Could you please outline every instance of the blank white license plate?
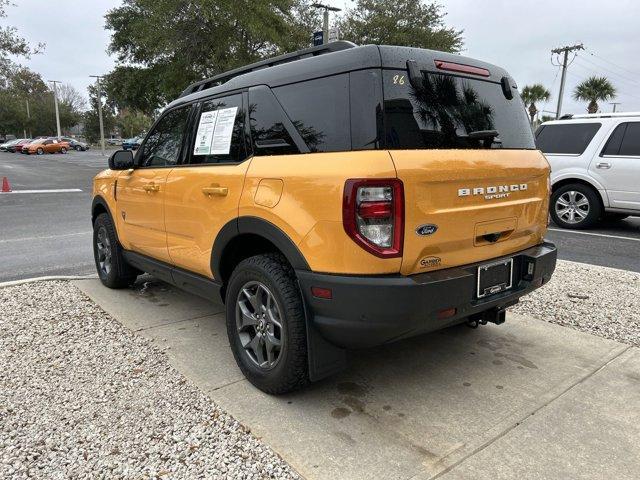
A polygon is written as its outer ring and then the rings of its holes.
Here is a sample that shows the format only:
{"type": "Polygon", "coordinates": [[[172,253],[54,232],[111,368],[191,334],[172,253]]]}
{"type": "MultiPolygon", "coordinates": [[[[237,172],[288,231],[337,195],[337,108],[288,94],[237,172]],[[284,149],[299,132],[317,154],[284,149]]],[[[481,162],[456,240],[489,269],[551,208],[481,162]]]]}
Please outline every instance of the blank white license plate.
{"type": "Polygon", "coordinates": [[[478,266],[477,277],[477,297],[482,298],[499,293],[512,288],[513,278],[513,258],[503,260],[478,266]]]}

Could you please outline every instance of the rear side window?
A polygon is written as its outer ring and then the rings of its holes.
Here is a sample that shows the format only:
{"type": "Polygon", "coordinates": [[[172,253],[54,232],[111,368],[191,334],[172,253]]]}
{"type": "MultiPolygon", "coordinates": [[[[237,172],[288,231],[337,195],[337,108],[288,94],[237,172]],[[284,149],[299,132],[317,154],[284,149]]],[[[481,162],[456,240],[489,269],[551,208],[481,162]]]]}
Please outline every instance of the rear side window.
{"type": "Polygon", "coordinates": [[[537,131],[536,138],[536,146],[543,152],[549,154],[566,154],[581,155],[585,150],[601,126],[601,123],[572,123],[570,124],[562,124],[544,125],[537,131]]]}
{"type": "Polygon", "coordinates": [[[627,123],[622,123],[617,126],[609,138],[603,150],[602,155],[618,155],[626,127],[627,123]]]}
{"type": "Polygon", "coordinates": [[[190,164],[240,163],[245,160],[247,156],[244,139],[245,115],[241,93],[224,97],[220,97],[203,102],[200,112],[195,122],[196,134],[190,164]]]}
{"type": "Polygon", "coordinates": [[[422,83],[417,89],[411,85],[406,70],[383,70],[383,77],[386,147],[401,149],[440,149],[487,148],[534,149],[533,135],[522,102],[516,94],[510,101],[505,97],[500,84],[477,79],[464,78],[446,74],[423,73],[422,83]],[[470,133],[495,129],[497,137],[471,138],[470,133]]]}
{"type": "Polygon", "coordinates": [[[272,90],[293,124],[311,152],[347,151],[351,149],[349,110],[349,80],[348,73],[334,76],[322,78],[279,87],[272,90]]]}
{"type": "Polygon", "coordinates": [[[619,155],[626,156],[640,156],[640,122],[627,123],[627,127],[621,144],[620,149],[619,155]]]}
{"type": "Polygon", "coordinates": [[[265,155],[275,155],[296,154],[300,152],[285,125],[286,120],[282,108],[268,87],[260,86],[249,89],[249,119],[254,155],[258,156],[265,155]]]}

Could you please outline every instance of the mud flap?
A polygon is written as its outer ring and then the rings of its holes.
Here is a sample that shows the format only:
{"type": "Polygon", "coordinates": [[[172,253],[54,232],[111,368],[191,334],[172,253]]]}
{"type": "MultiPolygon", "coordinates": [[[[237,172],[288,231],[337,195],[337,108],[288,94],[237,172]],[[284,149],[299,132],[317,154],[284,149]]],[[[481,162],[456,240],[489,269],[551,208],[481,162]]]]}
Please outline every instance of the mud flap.
{"type": "Polygon", "coordinates": [[[347,350],[336,346],[325,339],[317,329],[313,326],[312,315],[308,308],[303,295],[301,295],[305,312],[307,340],[307,346],[309,377],[311,381],[317,381],[332,375],[346,368],[347,362],[347,350]]]}

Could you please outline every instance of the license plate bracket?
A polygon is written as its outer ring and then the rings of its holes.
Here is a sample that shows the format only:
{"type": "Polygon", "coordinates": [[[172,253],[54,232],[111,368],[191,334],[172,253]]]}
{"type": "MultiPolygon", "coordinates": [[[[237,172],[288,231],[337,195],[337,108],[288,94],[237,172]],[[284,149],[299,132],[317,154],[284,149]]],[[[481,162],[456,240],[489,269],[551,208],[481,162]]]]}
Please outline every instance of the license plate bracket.
{"type": "Polygon", "coordinates": [[[506,259],[478,266],[477,273],[477,298],[483,298],[500,293],[512,288],[513,280],[513,258],[506,259]]]}

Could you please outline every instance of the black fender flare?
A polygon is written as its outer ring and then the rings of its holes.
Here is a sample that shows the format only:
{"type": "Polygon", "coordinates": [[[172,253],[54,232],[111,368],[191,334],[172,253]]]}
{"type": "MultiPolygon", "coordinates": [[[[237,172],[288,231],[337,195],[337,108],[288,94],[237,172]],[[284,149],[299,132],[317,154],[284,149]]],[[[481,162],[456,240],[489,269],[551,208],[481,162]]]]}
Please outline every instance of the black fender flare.
{"type": "Polygon", "coordinates": [[[119,233],[116,225],[116,221],[112,213],[106,200],[100,195],[96,195],[92,200],[91,211],[91,218],[92,228],[94,223],[97,216],[95,214],[97,206],[99,205],[105,209],[111,220],[113,222],[115,235],[119,245],[121,245],[119,238],[119,233]]]}
{"type": "Polygon", "coordinates": [[[226,248],[236,237],[245,234],[253,234],[263,237],[277,247],[284,255],[295,270],[310,270],[308,263],[294,242],[290,239],[288,235],[275,225],[268,221],[257,217],[249,216],[243,216],[230,221],[221,228],[214,242],[211,257],[211,270],[215,279],[222,279],[221,268],[222,259],[226,248]]]}

